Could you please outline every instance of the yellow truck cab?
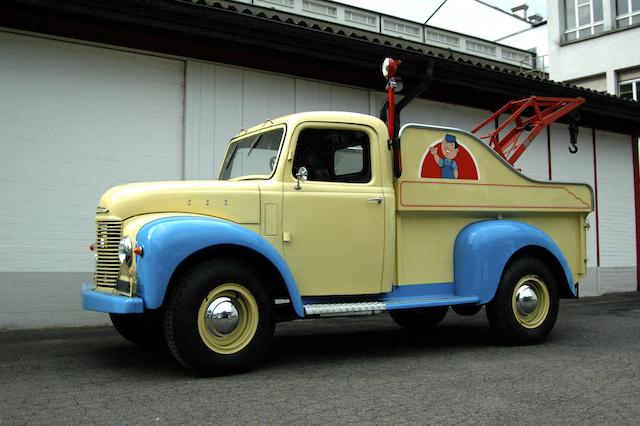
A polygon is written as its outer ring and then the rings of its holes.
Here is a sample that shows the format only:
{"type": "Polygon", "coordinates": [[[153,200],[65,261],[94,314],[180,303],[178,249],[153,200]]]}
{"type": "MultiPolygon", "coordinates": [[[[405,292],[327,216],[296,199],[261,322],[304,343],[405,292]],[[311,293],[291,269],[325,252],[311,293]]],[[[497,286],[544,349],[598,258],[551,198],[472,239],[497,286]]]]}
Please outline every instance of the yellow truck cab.
{"type": "Polygon", "coordinates": [[[397,324],[411,330],[424,330],[439,324],[451,306],[459,314],[476,314],[484,305],[491,325],[506,341],[520,344],[539,343],[548,336],[556,320],[560,297],[576,297],[578,283],[586,274],[586,217],[593,207],[592,189],[587,185],[540,182],[528,179],[475,135],[458,129],[412,124],[397,129],[397,145],[390,143],[389,128],[381,119],[361,114],[337,112],[308,112],[270,120],[239,134],[231,140],[217,181],[188,181],[128,184],[112,188],[102,196],[96,215],[96,280],[82,287],[84,308],[109,313],[116,329],[125,337],[142,345],[164,340],[180,363],[202,374],[226,373],[251,367],[269,345],[276,321],[388,311],[397,324]]]}

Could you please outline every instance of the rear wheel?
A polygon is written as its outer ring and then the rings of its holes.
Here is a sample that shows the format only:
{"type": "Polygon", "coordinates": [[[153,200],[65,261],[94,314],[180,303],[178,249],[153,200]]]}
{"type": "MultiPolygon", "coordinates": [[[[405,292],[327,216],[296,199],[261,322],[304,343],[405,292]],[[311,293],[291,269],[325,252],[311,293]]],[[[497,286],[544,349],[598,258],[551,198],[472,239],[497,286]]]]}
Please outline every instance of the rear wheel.
{"type": "Polygon", "coordinates": [[[498,334],[508,342],[516,344],[533,344],[542,342],[548,337],[555,323],[559,308],[559,297],[553,274],[550,270],[540,259],[527,257],[518,259],[508,265],[504,272],[494,299],[486,307],[487,316],[492,327],[498,334]]]}
{"type": "Polygon", "coordinates": [[[436,307],[432,308],[425,308],[401,310],[390,310],[389,313],[393,320],[399,325],[407,330],[414,332],[427,331],[435,327],[443,320],[447,313],[449,307],[436,307]]]}
{"type": "Polygon", "coordinates": [[[275,321],[273,302],[266,291],[260,278],[249,266],[235,259],[217,259],[196,266],[180,277],[168,303],[165,318],[165,335],[170,349],[179,362],[201,374],[223,374],[247,369],[253,366],[267,348],[274,331],[275,321]]]}

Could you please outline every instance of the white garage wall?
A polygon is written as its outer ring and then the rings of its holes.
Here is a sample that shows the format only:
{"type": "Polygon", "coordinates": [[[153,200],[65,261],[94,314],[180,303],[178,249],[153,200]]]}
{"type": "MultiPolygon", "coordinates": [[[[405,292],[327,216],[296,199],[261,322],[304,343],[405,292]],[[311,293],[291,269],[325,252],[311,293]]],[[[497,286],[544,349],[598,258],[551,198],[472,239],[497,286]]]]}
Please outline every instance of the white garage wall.
{"type": "Polygon", "coordinates": [[[357,112],[369,114],[369,92],[365,90],[334,85],[301,79],[295,79],[295,112],[316,111],[328,110],[333,111],[342,111],[357,112]]]}
{"type": "Polygon", "coordinates": [[[153,57],[5,33],[0,33],[2,52],[0,75],[2,91],[0,95],[0,151],[2,155],[2,172],[0,182],[0,271],[90,271],[94,266],[87,247],[95,238],[95,228],[92,220],[99,197],[108,187],[131,181],[182,178],[182,135],[183,70],[181,62],[153,57]]]}
{"type": "Polygon", "coordinates": [[[217,92],[215,85],[216,80],[215,67],[203,67],[187,64],[185,75],[185,121],[184,134],[185,142],[184,161],[185,179],[197,179],[201,176],[207,176],[212,177],[217,157],[213,145],[200,144],[198,140],[214,140],[216,136],[215,131],[218,127],[208,123],[215,117],[216,103],[217,98],[213,95],[217,92]]]}
{"type": "Polygon", "coordinates": [[[515,167],[530,178],[542,181],[548,181],[549,179],[548,145],[547,134],[547,130],[545,129],[532,141],[528,147],[515,163],[515,167]]]}
{"type": "MultiPolygon", "coordinates": [[[[411,103],[402,111],[401,116],[402,124],[416,123],[458,128],[466,131],[470,131],[478,124],[491,115],[491,112],[484,110],[431,101],[421,99],[417,99],[411,103]]],[[[385,98],[385,94],[378,94],[378,109],[385,98]]]]}
{"type": "Polygon", "coordinates": [[[187,61],[186,79],[185,178],[190,179],[212,179],[216,177],[223,160],[228,140],[244,128],[248,128],[270,119],[296,112],[324,110],[336,110],[369,113],[369,91],[334,85],[291,77],[244,69],[195,61],[187,61]]]}
{"type": "Polygon", "coordinates": [[[249,128],[260,123],[264,122],[269,119],[289,114],[293,112],[295,108],[295,80],[289,77],[274,75],[246,70],[242,72],[243,79],[242,94],[243,121],[242,124],[243,128],[249,128]]]}
{"type": "Polygon", "coordinates": [[[91,280],[94,263],[87,246],[95,239],[94,215],[100,195],[111,186],[134,181],[182,179],[183,139],[184,62],[151,56],[29,36],[0,32],[0,260],[0,328],[33,327],[103,323],[106,315],[89,313],[81,309],[79,293],[81,282],[91,280]]]}
{"type": "MultiPolygon", "coordinates": [[[[588,183],[595,190],[592,129],[586,128],[579,128],[577,143],[578,151],[573,155],[568,150],[570,138],[567,124],[552,124],[551,129],[551,150],[552,176],[554,181],[588,183]]],[[[587,233],[587,263],[588,269],[587,276],[580,284],[580,296],[593,296],[599,294],[598,285],[597,256],[596,221],[596,212],[594,211],[587,217],[591,226],[587,233]]]]}
{"type": "Polygon", "coordinates": [[[634,200],[632,148],[629,136],[596,131],[596,147],[597,159],[599,212],[600,216],[599,220],[601,243],[601,266],[631,266],[636,264],[634,200]]]}
{"type": "MultiPolygon", "coordinates": [[[[370,114],[369,97],[369,91],[338,86],[333,86],[331,93],[331,110],[336,111],[343,111],[356,112],[366,114],[370,114]]],[[[298,108],[297,112],[301,112],[298,108]]]]}
{"type": "Polygon", "coordinates": [[[596,151],[597,161],[600,243],[600,258],[599,293],[617,291],[632,291],[636,289],[636,249],[634,181],[631,140],[630,136],[596,131],[596,151]]]}

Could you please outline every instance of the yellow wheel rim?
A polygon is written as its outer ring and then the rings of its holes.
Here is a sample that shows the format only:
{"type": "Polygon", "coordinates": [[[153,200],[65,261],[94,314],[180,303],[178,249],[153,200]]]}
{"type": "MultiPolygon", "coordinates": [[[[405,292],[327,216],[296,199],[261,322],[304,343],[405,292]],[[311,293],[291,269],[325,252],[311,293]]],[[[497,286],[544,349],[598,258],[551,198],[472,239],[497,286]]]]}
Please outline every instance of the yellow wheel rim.
{"type": "Polygon", "coordinates": [[[248,345],[253,338],[258,328],[259,314],[257,302],[251,293],[241,285],[233,283],[226,283],[217,287],[208,294],[202,302],[198,314],[197,323],[199,334],[203,341],[212,351],[222,354],[232,354],[238,352],[248,345]]]}
{"type": "Polygon", "coordinates": [[[512,297],[512,310],[517,321],[524,327],[530,329],[534,329],[540,326],[548,316],[550,304],[550,298],[548,288],[542,279],[535,275],[528,275],[519,280],[514,289],[512,297]]]}

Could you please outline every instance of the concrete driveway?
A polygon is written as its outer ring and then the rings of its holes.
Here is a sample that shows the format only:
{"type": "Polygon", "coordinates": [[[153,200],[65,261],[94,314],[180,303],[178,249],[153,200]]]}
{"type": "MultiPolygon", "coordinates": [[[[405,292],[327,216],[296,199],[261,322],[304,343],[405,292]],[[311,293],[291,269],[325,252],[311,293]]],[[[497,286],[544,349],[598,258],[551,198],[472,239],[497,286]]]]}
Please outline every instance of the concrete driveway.
{"type": "Polygon", "coordinates": [[[255,371],[243,375],[198,379],[176,364],[167,352],[143,350],[120,338],[111,327],[0,332],[0,425],[29,424],[316,424],[374,423],[379,424],[472,424],[638,424],[640,409],[640,292],[562,302],[559,318],[551,338],[543,346],[509,347],[496,343],[483,312],[473,317],[460,317],[451,311],[443,323],[430,335],[416,336],[399,329],[386,314],[364,317],[302,321],[280,324],[269,352],[255,371]]]}

